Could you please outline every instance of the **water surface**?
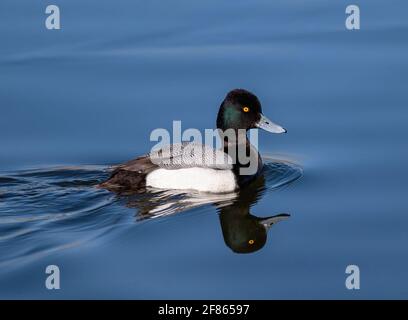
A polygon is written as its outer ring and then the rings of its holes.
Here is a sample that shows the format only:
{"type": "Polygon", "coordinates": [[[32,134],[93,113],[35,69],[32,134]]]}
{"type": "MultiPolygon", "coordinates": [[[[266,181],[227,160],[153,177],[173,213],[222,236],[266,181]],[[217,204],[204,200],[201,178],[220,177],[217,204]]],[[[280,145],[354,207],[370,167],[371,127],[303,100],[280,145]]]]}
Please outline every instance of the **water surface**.
{"type": "MultiPolygon", "coordinates": [[[[212,0],[200,3],[182,0],[165,3],[157,1],[80,1],[60,2],[62,30],[48,31],[44,26],[46,1],[3,1],[0,5],[0,196],[0,298],[406,298],[408,294],[407,172],[408,98],[406,91],[408,82],[407,3],[401,0],[394,1],[392,9],[381,0],[360,1],[361,31],[347,31],[344,27],[346,1],[250,1],[221,2],[212,0]],[[287,136],[260,133],[260,151],[278,175],[267,175],[260,193],[243,195],[249,199],[257,198],[247,210],[255,217],[268,217],[285,213],[291,216],[271,227],[264,247],[251,253],[239,254],[225,240],[237,228],[222,220],[222,208],[239,203],[239,194],[226,199],[208,199],[186,195],[160,193],[153,195],[161,206],[153,213],[143,197],[121,198],[105,190],[95,189],[95,184],[109,175],[109,165],[125,161],[150,150],[149,133],[156,128],[171,128],[173,120],[181,120],[183,128],[213,129],[218,108],[227,91],[242,86],[256,93],[262,102],[265,114],[289,130],[287,136]],[[361,269],[361,290],[351,292],[344,287],[345,267],[356,263],[361,269]],[[61,291],[45,290],[45,266],[57,264],[61,270],[61,291]],[[296,172],[287,182],[281,172],[296,172]],[[304,175],[295,181],[300,167],[304,175]]],[[[244,223],[257,220],[243,214],[244,223]]]]}

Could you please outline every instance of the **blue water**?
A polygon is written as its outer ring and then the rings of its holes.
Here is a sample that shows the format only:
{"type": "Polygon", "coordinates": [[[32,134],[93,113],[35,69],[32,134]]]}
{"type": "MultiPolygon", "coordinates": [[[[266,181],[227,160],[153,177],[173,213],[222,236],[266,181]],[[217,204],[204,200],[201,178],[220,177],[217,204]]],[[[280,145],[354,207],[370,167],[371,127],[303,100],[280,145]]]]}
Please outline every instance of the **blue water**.
{"type": "Polygon", "coordinates": [[[347,298],[408,298],[408,200],[407,196],[408,76],[408,26],[406,1],[396,0],[391,4],[378,0],[355,1],[361,9],[361,31],[347,31],[344,26],[346,1],[245,1],[223,2],[211,0],[203,2],[179,1],[53,1],[60,7],[62,30],[49,31],[44,27],[46,1],[21,1],[1,0],[0,10],[0,298],[347,298]],[[109,166],[148,152],[153,145],[148,138],[154,128],[171,128],[173,120],[181,120],[183,128],[214,128],[217,109],[228,90],[243,87],[257,94],[263,105],[264,113],[289,130],[287,135],[276,135],[260,132],[260,151],[267,161],[264,184],[258,188],[249,209],[252,216],[263,218],[287,212],[291,216],[271,227],[265,246],[249,254],[237,254],[226,241],[223,207],[239,203],[239,195],[228,199],[203,199],[195,195],[158,193],[129,197],[120,197],[94,186],[109,175],[109,166]],[[60,266],[61,290],[46,290],[45,267],[52,264],[60,266]],[[361,290],[347,290],[345,268],[351,264],[359,265],[361,275],[361,290]],[[153,215],[145,215],[145,207],[155,203],[163,204],[153,215]]]}

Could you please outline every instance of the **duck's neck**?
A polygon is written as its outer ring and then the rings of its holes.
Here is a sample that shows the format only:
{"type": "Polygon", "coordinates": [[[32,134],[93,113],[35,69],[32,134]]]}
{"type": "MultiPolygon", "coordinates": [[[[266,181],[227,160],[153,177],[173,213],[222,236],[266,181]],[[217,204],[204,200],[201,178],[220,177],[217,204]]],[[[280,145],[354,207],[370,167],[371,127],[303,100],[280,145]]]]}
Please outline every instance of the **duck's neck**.
{"type": "Polygon", "coordinates": [[[232,134],[228,135],[221,135],[223,142],[224,152],[228,154],[233,160],[233,170],[239,178],[238,183],[241,185],[250,181],[259,174],[263,166],[262,161],[257,149],[252,145],[249,140],[245,131],[241,130],[236,130],[234,138],[232,134]],[[252,170],[245,170],[250,168],[255,168],[252,170]]]}
{"type": "Polygon", "coordinates": [[[230,131],[223,131],[223,133],[220,133],[221,139],[223,140],[224,152],[228,153],[226,150],[229,148],[237,148],[240,146],[250,146],[250,143],[247,136],[246,131],[242,130],[232,130],[230,131]]]}

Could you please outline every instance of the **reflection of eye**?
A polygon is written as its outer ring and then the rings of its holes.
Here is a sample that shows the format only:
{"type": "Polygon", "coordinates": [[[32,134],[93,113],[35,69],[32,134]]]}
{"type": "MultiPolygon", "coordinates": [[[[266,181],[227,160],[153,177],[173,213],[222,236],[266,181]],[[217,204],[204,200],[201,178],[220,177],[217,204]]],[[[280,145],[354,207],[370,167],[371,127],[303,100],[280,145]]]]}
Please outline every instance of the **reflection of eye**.
{"type": "Polygon", "coordinates": [[[241,109],[245,112],[249,112],[249,107],[245,106],[241,109]]]}
{"type": "Polygon", "coordinates": [[[250,240],[247,242],[251,245],[254,244],[255,241],[251,239],[252,240],[250,240]]]}

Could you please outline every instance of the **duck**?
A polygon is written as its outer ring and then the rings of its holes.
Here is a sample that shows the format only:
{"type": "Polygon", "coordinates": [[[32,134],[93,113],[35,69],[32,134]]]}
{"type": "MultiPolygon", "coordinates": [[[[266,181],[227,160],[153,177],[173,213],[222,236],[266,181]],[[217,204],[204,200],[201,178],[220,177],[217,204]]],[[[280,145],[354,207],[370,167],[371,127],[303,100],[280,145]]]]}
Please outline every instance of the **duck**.
{"type": "Polygon", "coordinates": [[[238,190],[258,177],[262,170],[263,164],[262,159],[258,151],[250,142],[247,135],[250,129],[262,129],[268,132],[277,134],[286,133],[286,129],[272,121],[263,114],[260,101],[256,95],[246,89],[236,89],[229,91],[220,105],[216,121],[216,126],[222,140],[222,147],[218,149],[194,142],[185,142],[169,145],[121,164],[115,166],[109,178],[97,186],[117,193],[136,192],[144,191],[148,188],[175,190],[190,190],[211,193],[226,193],[238,190]],[[240,158],[239,153],[243,149],[245,153],[250,155],[249,160],[240,158]],[[232,138],[226,132],[233,133],[232,138]]]}

